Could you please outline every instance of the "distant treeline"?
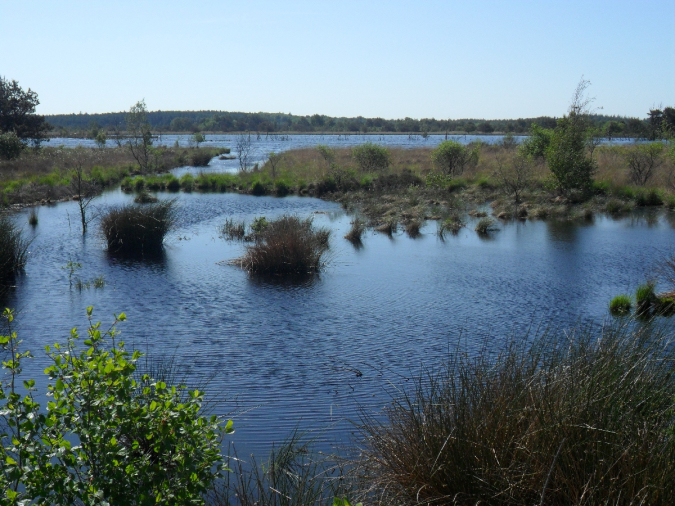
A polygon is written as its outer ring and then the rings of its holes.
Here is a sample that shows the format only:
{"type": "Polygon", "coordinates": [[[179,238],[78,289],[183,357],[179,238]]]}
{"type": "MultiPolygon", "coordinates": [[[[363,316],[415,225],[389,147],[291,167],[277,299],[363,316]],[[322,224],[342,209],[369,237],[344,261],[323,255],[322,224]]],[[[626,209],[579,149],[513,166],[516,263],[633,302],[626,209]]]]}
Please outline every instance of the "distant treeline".
{"type": "MultiPolygon", "coordinates": [[[[549,117],[486,120],[482,119],[468,119],[446,120],[430,118],[416,119],[408,118],[400,119],[331,117],[323,115],[302,116],[280,113],[251,113],[212,111],[156,111],[147,113],[147,119],[153,130],[161,132],[239,132],[246,131],[269,132],[304,132],[417,133],[471,132],[488,134],[493,132],[523,134],[528,132],[533,123],[545,128],[555,128],[557,118],[549,117]]],[[[57,135],[85,135],[101,130],[125,129],[125,111],[116,113],[53,115],[46,117],[57,135]]],[[[606,136],[651,137],[654,131],[653,110],[644,119],[615,116],[593,115],[589,118],[592,126],[606,136]]],[[[666,108],[661,114],[674,109],[666,108]]]]}

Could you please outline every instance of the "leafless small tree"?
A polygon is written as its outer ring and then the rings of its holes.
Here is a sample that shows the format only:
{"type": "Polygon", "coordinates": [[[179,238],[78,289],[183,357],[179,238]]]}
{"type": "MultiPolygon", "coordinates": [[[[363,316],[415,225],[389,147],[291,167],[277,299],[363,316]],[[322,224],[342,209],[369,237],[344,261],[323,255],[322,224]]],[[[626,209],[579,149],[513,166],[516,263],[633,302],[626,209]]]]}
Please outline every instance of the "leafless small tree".
{"type": "Polygon", "coordinates": [[[282,155],[273,151],[267,154],[267,158],[271,168],[272,178],[276,178],[276,169],[280,162],[282,158],[282,155]]]}
{"type": "Polygon", "coordinates": [[[248,167],[249,161],[253,153],[253,149],[250,135],[242,134],[238,135],[235,142],[235,148],[237,151],[237,155],[239,162],[241,172],[246,172],[248,167]]]}
{"type": "Polygon", "coordinates": [[[117,123],[111,127],[110,132],[110,136],[114,141],[117,147],[119,148],[123,147],[124,132],[120,123],[117,123]]]}
{"type": "Polygon", "coordinates": [[[528,188],[532,180],[533,168],[533,162],[527,157],[519,155],[507,162],[501,157],[497,157],[497,161],[498,167],[495,173],[496,178],[507,193],[513,197],[516,204],[520,203],[523,192],[528,188]]]}
{"type": "Polygon", "coordinates": [[[94,198],[98,196],[99,192],[98,186],[86,172],[87,159],[85,154],[76,150],[72,155],[69,162],[70,168],[70,188],[73,195],[73,199],[77,201],[80,213],[83,236],[86,232],[87,226],[96,216],[87,216],[87,210],[94,198]]]}
{"type": "Polygon", "coordinates": [[[633,183],[642,186],[644,186],[654,174],[655,171],[662,162],[661,155],[664,148],[663,144],[657,142],[648,144],[637,144],[632,146],[627,152],[625,156],[626,162],[629,168],[630,176],[633,183]]]}
{"type": "Polygon", "coordinates": [[[126,122],[127,137],[127,145],[132,155],[139,165],[142,172],[146,172],[148,168],[151,154],[152,138],[151,128],[146,116],[147,110],[144,100],[141,100],[131,107],[125,118],[126,122]]]}

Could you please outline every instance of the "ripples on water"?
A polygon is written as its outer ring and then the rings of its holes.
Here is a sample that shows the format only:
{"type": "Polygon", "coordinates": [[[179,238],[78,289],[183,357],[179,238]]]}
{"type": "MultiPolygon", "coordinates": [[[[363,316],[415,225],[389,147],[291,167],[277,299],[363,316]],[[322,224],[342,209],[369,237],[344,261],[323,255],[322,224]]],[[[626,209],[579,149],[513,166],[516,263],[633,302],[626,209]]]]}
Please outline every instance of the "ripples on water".
{"type": "MultiPolygon", "coordinates": [[[[26,374],[38,378],[47,364],[44,345],[65,341],[72,326],[86,327],[85,308],[94,304],[96,318],[109,323],[113,313],[126,312],[129,320],[119,326],[126,341],[154,356],[174,354],[193,384],[210,377],[209,389],[219,413],[242,412],[235,419],[237,431],[232,437],[241,454],[265,454],[272,442],[283,440],[293,428],[314,429],[332,428],[320,436],[321,444],[347,441],[359,407],[378,410],[388,402],[387,384],[404,387],[421,365],[438,366],[461,334],[467,347],[486,338],[498,345],[507,335],[525,335],[529,326],[550,325],[568,328],[581,321],[600,321],[607,316],[608,300],[617,293],[629,293],[654,272],[655,265],[675,246],[675,230],[664,216],[649,220],[637,217],[616,220],[598,217],[593,225],[535,222],[507,223],[487,241],[478,237],[471,225],[442,242],[435,237],[435,222],[429,222],[419,239],[368,232],[359,250],[342,238],[351,225],[339,205],[311,198],[291,197],[281,198],[223,194],[164,194],[162,198],[177,198],[180,218],[178,228],[169,237],[162,257],[144,261],[131,261],[109,256],[94,223],[84,239],[79,230],[76,202],[39,209],[39,224],[34,230],[27,226],[28,211],[15,217],[33,239],[29,264],[5,303],[21,312],[17,320],[20,336],[37,357],[26,366],[26,374]],[[330,263],[320,276],[300,283],[279,283],[250,278],[227,261],[242,255],[245,245],[220,239],[218,229],[228,217],[248,221],[264,214],[268,219],[286,213],[314,217],[315,224],[332,229],[330,263]],[[84,264],[77,274],[85,281],[103,274],[107,283],[104,289],[70,290],[64,265],[70,260],[84,264]]],[[[95,201],[99,209],[131,200],[130,196],[113,190],[95,201]]]]}

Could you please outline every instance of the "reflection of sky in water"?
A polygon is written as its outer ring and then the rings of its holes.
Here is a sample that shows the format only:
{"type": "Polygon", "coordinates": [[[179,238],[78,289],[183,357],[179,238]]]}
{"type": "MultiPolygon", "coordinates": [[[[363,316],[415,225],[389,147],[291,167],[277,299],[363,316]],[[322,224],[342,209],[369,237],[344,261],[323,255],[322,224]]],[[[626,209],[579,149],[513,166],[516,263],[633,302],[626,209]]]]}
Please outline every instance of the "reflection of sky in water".
{"type": "MultiPolygon", "coordinates": [[[[179,228],[169,236],[164,257],[148,263],[109,257],[94,224],[86,237],[80,235],[76,202],[39,208],[39,224],[34,231],[26,225],[26,234],[34,239],[27,269],[5,302],[21,312],[17,319],[19,335],[37,358],[27,363],[26,374],[40,378],[46,363],[44,345],[65,340],[72,326],[85,327],[85,306],[94,305],[96,318],[109,323],[114,312],[126,311],[129,320],[120,326],[126,341],[153,355],[175,354],[191,381],[213,376],[208,389],[221,413],[255,408],[236,418],[237,430],[234,438],[241,453],[264,453],[271,442],[283,440],[293,428],[324,428],[334,422],[336,427],[322,436],[323,441],[347,437],[351,427],[342,418],[357,419],[357,406],[379,408],[387,402],[386,381],[401,385],[423,365],[438,365],[460,334],[470,346],[489,334],[497,347],[506,334],[522,333],[533,324],[569,327],[580,321],[601,321],[611,296],[630,292],[653,273],[661,258],[674,252],[675,236],[672,217],[649,219],[645,215],[615,220],[598,216],[592,224],[525,222],[504,224],[485,241],[473,231],[474,223],[441,241],[435,237],[436,224],[430,221],[415,241],[400,233],[392,238],[368,231],[359,250],[343,239],[350,221],[337,204],[310,198],[255,197],[233,194],[162,194],[178,200],[179,228]],[[299,283],[279,283],[249,279],[246,274],[226,262],[244,253],[244,245],[220,239],[217,229],[228,218],[251,220],[264,214],[268,219],[286,213],[313,216],[316,224],[333,230],[328,268],[317,278],[299,283]],[[104,274],[107,284],[103,290],[70,290],[64,265],[70,260],[84,264],[77,274],[85,281],[104,274]]],[[[115,190],[94,201],[100,209],[132,199],[115,190]]],[[[28,211],[21,212],[16,219],[26,224],[28,211]]]]}

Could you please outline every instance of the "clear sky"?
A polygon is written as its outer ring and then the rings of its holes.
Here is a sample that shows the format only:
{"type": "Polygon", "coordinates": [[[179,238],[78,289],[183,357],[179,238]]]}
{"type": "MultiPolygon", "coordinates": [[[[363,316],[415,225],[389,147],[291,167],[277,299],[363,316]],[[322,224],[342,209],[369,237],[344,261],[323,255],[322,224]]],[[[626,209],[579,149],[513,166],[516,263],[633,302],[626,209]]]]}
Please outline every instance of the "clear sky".
{"type": "Polygon", "coordinates": [[[121,111],[144,97],[149,110],[217,110],[395,118],[514,118],[564,114],[573,92],[582,75],[592,83],[589,92],[602,113],[644,117],[650,107],[675,105],[675,0],[491,0],[399,1],[395,0],[233,1],[132,1],[0,0],[0,74],[38,92],[41,114],[121,111]]]}

